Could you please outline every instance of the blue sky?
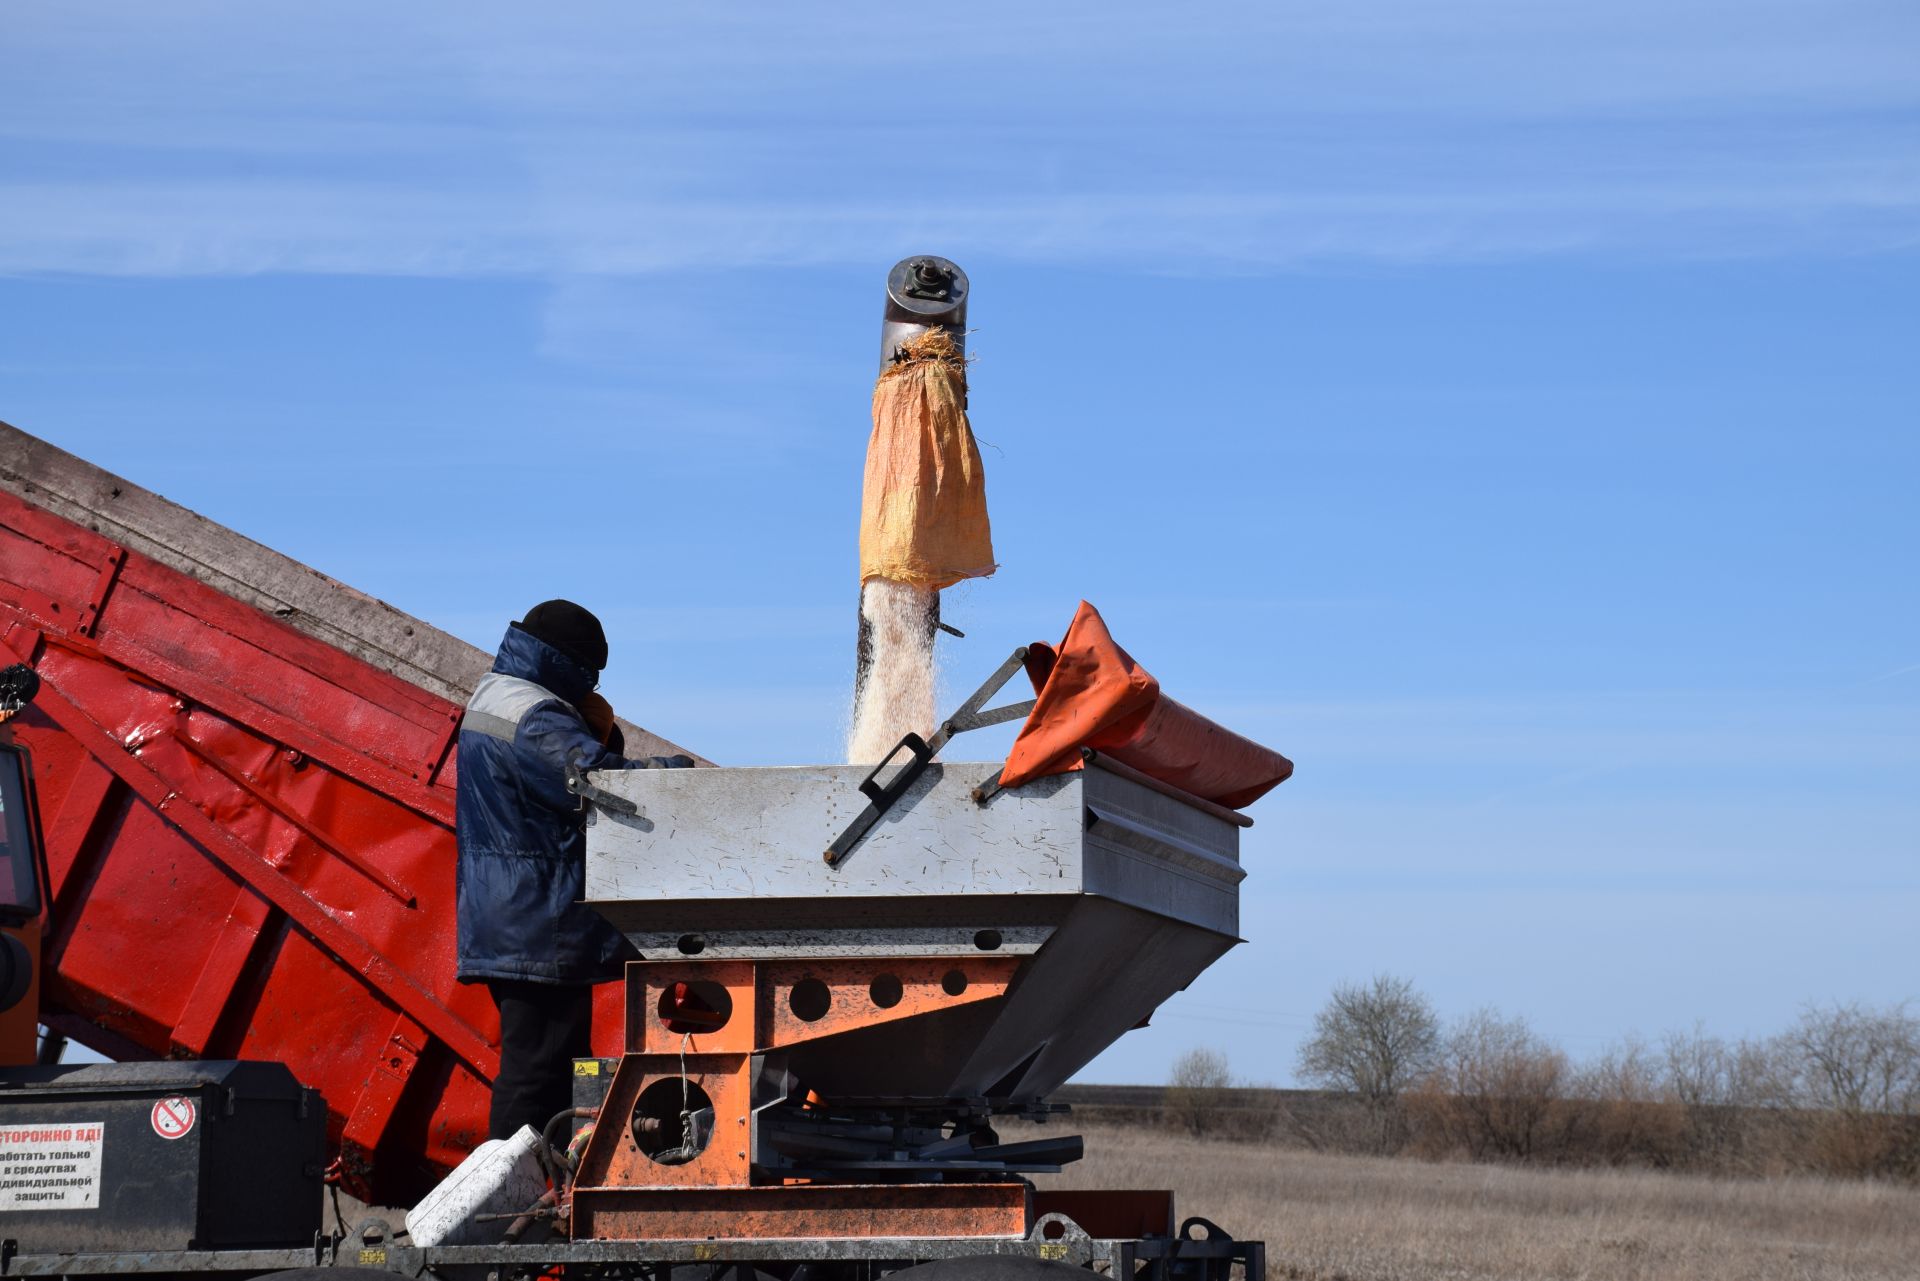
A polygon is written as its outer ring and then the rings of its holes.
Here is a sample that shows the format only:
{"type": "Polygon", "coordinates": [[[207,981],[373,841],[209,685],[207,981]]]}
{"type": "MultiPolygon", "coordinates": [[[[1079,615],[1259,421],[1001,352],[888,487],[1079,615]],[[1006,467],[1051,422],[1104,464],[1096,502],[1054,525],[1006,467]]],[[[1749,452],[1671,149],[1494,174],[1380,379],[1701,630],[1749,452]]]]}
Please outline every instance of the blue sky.
{"type": "Polygon", "coordinates": [[[1414,977],[1449,1015],[1491,1002],[1583,1051],[1700,1020],[1729,1035],[1775,1031],[1804,1000],[1920,998],[1920,612],[1915,603],[1920,397],[1920,11],[1907,3],[1391,1],[1369,5],[968,5],[931,17],[893,6],[326,6],[17,6],[0,25],[0,416],[483,645],[535,599],[568,594],[600,610],[615,638],[607,691],[635,719],[730,764],[833,760],[850,678],[858,490],[883,273],[905,253],[946,253],[973,275],[974,391],[1002,572],[949,594],[948,686],[963,693],[1017,642],[1058,635],[1084,595],[1173,694],[1296,758],[1298,776],[1253,810],[1241,949],[1093,1066],[1091,1080],[1154,1080],[1188,1046],[1220,1045],[1246,1077],[1286,1082],[1299,1035],[1333,982],[1387,969],[1414,977]]]}

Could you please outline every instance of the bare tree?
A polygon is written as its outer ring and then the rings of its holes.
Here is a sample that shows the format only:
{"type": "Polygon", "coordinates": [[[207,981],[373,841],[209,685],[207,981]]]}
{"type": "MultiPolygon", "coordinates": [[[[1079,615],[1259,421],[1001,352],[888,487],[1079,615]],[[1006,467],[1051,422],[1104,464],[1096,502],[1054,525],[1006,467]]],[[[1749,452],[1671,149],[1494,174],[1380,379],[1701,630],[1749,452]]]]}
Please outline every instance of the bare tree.
{"type": "Polygon", "coordinates": [[[1462,1150],[1477,1159],[1490,1157],[1526,1160],[1535,1157],[1555,1138],[1554,1125],[1568,1115],[1562,1104],[1570,1092],[1572,1073],[1566,1053],[1537,1035],[1523,1018],[1505,1019],[1489,1007],[1466,1017],[1449,1034],[1437,1068],[1426,1078],[1417,1097],[1421,1119],[1440,1148],[1462,1150]]]}
{"type": "Polygon", "coordinates": [[[1691,1031],[1670,1031],[1663,1039],[1661,1048],[1666,1086],[1674,1100],[1690,1110],[1727,1107],[1755,1102],[1752,1093],[1743,1087],[1737,1052],[1722,1039],[1707,1032],[1703,1023],[1697,1022],[1691,1031]]]}
{"type": "Polygon", "coordinates": [[[1828,1006],[1806,1005],[1797,1024],[1779,1039],[1788,1056],[1797,1093],[1804,1105],[1842,1112],[1905,1115],[1920,1113],[1920,1019],[1913,1016],[1904,1002],[1879,1011],[1856,1003],[1828,1006]]]}
{"type": "Polygon", "coordinates": [[[1299,1076],[1322,1087],[1354,1093],[1366,1104],[1373,1126],[1375,1145],[1382,1150],[1395,1150],[1404,1142],[1405,1129],[1399,1106],[1400,1095],[1433,1067],[1441,1045],[1439,1022],[1430,1001],[1406,979],[1382,973],[1366,984],[1344,983],[1336,986],[1326,1006],[1315,1017],[1313,1034],[1298,1052],[1299,1076]]]}
{"type": "Polygon", "coordinates": [[[1576,1072],[1570,1092],[1575,1098],[1562,1117],[1565,1141],[1585,1160],[1616,1164],[1671,1166],[1681,1163],[1688,1154],[1689,1129],[1686,1114],[1665,1080],[1665,1065],[1637,1035],[1629,1034],[1586,1063],[1576,1072]]]}
{"type": "Polygon", "coordinates": [[[1188,1050],[1175,1061],[1165,1096],[1165,1107],[1169,1120],[1196,1136],[1215,1133],[1225,1128],[1231,1108],[1231,1079],[1227,1057],[1223,1052],[1205,1047],[1188,1050]]]}
{"type": "Polygon", "coordinates": [[[1789,1115],[1797,1122],[1799,1161],[1828,1174],[1920,1177],[1920,1024],[1904,1002],[1879,1010],[1856,1003],[1806,1006],[1795,1026],[1771,1042],[1780,1092],[1793,1105],[1789,1115]]]}
{"type": "Polygon", "coordinates": [[[1776,1109],[1788,1104],[1775,1065],[1776,1057],[1767,1043],[1744,1040],[1733,1044],[1706,1031],[1698,1021],[1690,1031],[1668,1031],[1661,1044],[1661,1065],[1665,1094],[1680,1108],[1689,1134],[1693,1160],[1718,1168],[1740,1167],[1761,1154],[1749,1150],[1755,1135],[1754,1109],[1776,1109]]]}

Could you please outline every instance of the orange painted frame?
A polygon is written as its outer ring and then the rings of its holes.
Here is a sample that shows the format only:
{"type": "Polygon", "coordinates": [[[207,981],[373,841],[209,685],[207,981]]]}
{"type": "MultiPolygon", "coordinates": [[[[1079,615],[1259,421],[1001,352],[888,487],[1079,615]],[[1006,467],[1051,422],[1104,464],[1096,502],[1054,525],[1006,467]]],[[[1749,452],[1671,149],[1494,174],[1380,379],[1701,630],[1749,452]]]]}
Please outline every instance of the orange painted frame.
{"type": "Polygon", "coordinates": [[[625,1048],[576,1178],[571,1221],[575,1238],[642,1239],[709,1237],[925,1235],[1023,1236],[1031,1214],[1025,1182],[892,1185],[792,1184],[754,1186],[749,1146],[752,1054],[1003,996],[1023,960],[1016,956],[761,961],[720,959],[635,962],[627,966],[625,1048]],[[681,1165],[662,1164],[642,1150],[631,1126],[643,1090],[683,1075],[710,1098],[715,1116],[713,1135],[701,1153],[681,1165]],[[711,1004],[723,1004],[724,1022],[709,1032],[674,1032],[665,1023],[661,1005],[674,984],[695,985],[711,1004]],[[808,980],[821,984],[827,1004],[816,1018],[802,1018],[793,993],[808,980]],[[881,1006],[873,984],[884,975],[899,981],[898,999],[881,1006]]]}

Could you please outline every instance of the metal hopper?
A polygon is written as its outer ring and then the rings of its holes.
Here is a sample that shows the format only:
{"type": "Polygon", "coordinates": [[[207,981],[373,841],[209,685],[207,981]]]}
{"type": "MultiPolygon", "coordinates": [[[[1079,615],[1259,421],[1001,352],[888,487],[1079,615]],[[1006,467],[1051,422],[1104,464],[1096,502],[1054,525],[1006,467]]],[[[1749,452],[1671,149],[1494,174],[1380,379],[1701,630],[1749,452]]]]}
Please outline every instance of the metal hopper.
{"type": "MultiPolygon", "coordinates": [[[[817,965],[826,974],[840,960],[999,958],[1015,963],[1003,991],[887,1021],[850,1020],[848,1029],[782,1051],[781,1068],[828,1098],[979,1099],[1016,1106],[1043,1098],[1237,943],[1240,817],[1095,759],[1084,769],[996,792],[996,763],[927,764],[851,850],[830,867],[821,854],[867,806],[866,766],[827,766],[596,773],[586,870],[587,899],[651,960],[746,959],[817,965]]],[[[834,999],[858,1003],[866,991],[841,988],[834,999]]],[[[880,1004],[887,992],[876,978],[871,999],[880,1004]]]]}

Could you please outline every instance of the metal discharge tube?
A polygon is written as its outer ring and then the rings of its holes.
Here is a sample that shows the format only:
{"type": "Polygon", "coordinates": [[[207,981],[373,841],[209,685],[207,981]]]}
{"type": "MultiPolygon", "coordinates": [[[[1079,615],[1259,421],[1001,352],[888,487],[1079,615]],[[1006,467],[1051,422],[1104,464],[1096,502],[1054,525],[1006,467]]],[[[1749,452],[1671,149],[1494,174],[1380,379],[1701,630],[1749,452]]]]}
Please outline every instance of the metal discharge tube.
{"type": "MultiPolygon", "coordinates": [[[[879,372],[883,374],[900,360],[902,347],[919,336],[936,329],[945,330],[964,359],[970,281],[963,269],[949,259],[933,255],[918,255],[898,261],[888,273],[882,320],[879,372]]],[[[873,652],[872,629],[857,599],[855,707],[859,707],[872,666],[873,652]]],[[[932,594],[926,624],[930,638],[941,629],[938,592],[932,594]]]]}
{"type": "Polygon", "coordinates": [[[960,266],[942,257],[926,255],[902,259],[888,273],[881,337],[880,372],[897,362],[902,345],[937,327],[946,330],[964,357],[968,298],[970,289],[968,278],[960,266]]]}

